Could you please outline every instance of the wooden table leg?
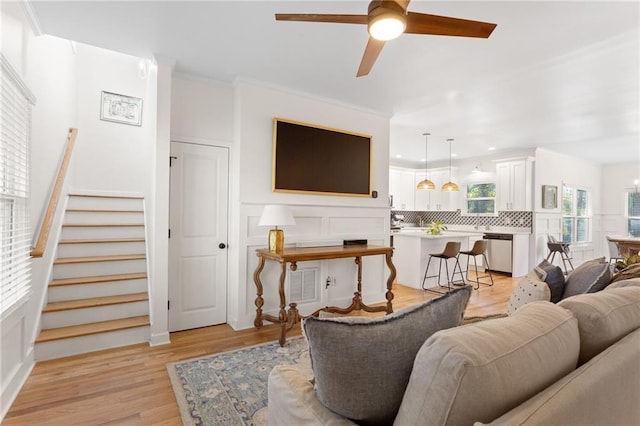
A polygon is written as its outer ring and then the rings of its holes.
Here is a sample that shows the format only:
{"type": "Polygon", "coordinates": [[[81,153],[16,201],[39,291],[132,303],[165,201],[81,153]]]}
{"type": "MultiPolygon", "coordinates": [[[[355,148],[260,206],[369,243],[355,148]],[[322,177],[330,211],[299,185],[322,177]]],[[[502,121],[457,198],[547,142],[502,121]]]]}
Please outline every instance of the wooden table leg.
{"type": "Polygon", "coordinates": [[[396,269],[392,261],[392,252],[385,255],[385,259],[386,263],[390,270],[390,274],[387,281],[387,290],[386,294],[387,304],[387,313],[389,314],[393,312],[392,303],[394,296],[392,292],[392,287],[396,277],[396,269]]]}
{"type": "Polygon", "coordinates": [[[263,325],[262,306],[264,305],[263,292],[263,286],[260,279],[260,274],[264,267],[265,263],[265,258],[259,255],[258,254],[259,260],[258,266],[254,272],[254,282],[256,287],[257,295],[255,300],[256,310],[256,316],[254,322],[254,326],[257,328],[261,328],[263,325]]]}
{"type": "Polygon", "coordinates": [[[279,313],[280,335],[279,342],[280,346],[284,346],[286,339],[286,334],[288,322],[288,315],[286,309],[285,281],[286,273],[286,262],[281,262],[281,270],[279,282],[280,309],[279,313]]]}

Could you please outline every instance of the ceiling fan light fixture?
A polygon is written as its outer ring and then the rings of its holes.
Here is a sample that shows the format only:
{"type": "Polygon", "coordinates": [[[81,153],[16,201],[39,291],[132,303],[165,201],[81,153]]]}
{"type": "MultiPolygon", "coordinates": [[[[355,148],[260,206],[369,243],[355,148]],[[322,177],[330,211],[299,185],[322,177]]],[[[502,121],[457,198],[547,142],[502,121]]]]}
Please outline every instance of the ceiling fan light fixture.
{"type": "Polygon", "coordinates": [[[405,31],[406,25],[406,18],[403,14],[399,14],[393,11],[390,11],[379,14],[370,20],[368,27],[369,34],[375,39],[382,41],[387,41],[395,39],[405,31]]]}

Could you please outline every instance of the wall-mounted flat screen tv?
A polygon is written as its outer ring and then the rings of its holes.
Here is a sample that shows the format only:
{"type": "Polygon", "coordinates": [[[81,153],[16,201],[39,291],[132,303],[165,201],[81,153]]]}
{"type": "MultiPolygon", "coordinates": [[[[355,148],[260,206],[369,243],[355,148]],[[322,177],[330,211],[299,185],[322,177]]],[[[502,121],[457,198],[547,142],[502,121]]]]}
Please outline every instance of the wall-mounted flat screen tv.
{"type": "Polygon", "coordinates": [[[280,192],[313,193],[327,195],[342,195],[371,197],[372,151],[372,136],[277,118],[274,118],[273,157],[273,170],[272,175],[273,191],[280,192]]]}

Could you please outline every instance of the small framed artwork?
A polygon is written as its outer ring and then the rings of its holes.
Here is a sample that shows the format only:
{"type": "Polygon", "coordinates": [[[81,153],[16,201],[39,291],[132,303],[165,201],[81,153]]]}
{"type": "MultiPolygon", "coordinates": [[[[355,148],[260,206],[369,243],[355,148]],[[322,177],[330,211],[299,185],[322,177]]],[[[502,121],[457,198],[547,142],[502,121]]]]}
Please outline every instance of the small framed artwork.
{"type": "Polygon", "coordinates": [[[102,91],[101,100],[101,108],[100,119],[106,121],[116,122],[130,125],[141,126],[142,108],[142,99],[114,93],[102,91]]]}
{"type": "Polygon", "coordinates": [[[557,186],[547,185],[542,185],[542,208],[549,209],[553,209],[557,208],[557,186]]]}

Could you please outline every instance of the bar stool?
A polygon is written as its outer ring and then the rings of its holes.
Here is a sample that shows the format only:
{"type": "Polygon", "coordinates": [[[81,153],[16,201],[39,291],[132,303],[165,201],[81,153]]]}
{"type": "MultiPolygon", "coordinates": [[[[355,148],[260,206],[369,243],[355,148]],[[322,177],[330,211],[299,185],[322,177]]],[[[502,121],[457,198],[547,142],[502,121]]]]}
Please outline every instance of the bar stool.
{"type": "Polygon", "coordinates": [[[569,247],[570,243],[561,242],[551,235],[548,235],[548,241],[547,245],[549,250],[546,260],[552,264],[556,254],[559,253],[565,270],[565,275],[568,275],[570,271],[567,268],[566,263],[568,262],[571,267],[571,271],[575,270],[574,269],[569,255],[570,253],[569,247]]]}
{"type": "Polygon", "coordinates": [[[466,276],[466,281],[474,281],[469,278],[469,258],[472,257],[474,261],[474,265],[476,277],[475,281],[476,285],[474,289],[479,289],[480,285],[493,286],[494,282],[486,254],[488,242],[484,239],[475,241],[472,250],[460,251],[459,255],[467,255],[466,276]],[[485,267],[485,270],[489,272],[481,276],[478,274],[477,261],[476,256],[482,255],[485,267]],[[481,281],[481,280],[490,277],[490,283],[481,281]]]}
{"type": "Polygon", "coordinates": [[[437,282],[439,287],[447,289],[447,292],[451,290],[451,285],[454,284],[454,277],[456,273],[456,267],[458,268],[460,276],[462,279],[462,284],[464,284],[464,277],[462,273],[458,258],[458,255],[460,251],[460,242],[447,242],[444,250],[442,253],[430,254],[422,283],[422,289],[425,290],[441,294],[443,293],[433,288],[426,288],[425,285],[428,278],[438,278],[437,282]],[[439,269],[437,275],[427,275],[429,269],[430,263],[433,258],[437,258],[440,259],[439,269]],[[446,270],[447,280],[447,285],[445,286],[441,284],[441,269],[443,260],[444,261],[446,270]],[[452,274],[449,277],[448,260],[454,258],[456,259],[452,274]]]}

